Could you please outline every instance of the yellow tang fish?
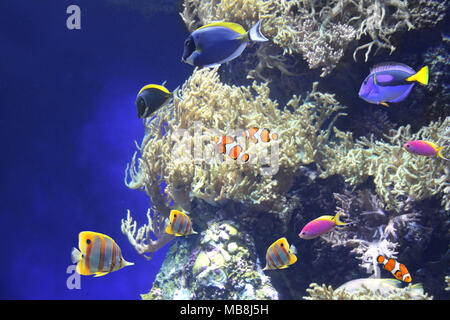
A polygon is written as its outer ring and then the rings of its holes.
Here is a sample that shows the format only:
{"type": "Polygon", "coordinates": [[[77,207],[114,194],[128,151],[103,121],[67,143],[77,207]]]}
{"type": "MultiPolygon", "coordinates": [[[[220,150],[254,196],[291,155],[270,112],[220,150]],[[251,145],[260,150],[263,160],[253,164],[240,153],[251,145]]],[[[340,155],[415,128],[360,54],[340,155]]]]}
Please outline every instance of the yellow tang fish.
{"type": "Polygon", "coordinates": [[[166,233],[175,235],[176,236],[181,236],[193,234],[198,234],[193,229],[191,220],[188,215],[180,211],[176,210],[171,210],[169,218],[169,222],[166,228],[166,233]]]}
{"type": "Polygon", "coordinates": [[[290,265],[294,264],[297,260],[296,254],[296,250],[295,246],[289,247],[286,237],[283,237],[274,242],[268,249],[266,255],[266,267],[262,270],[267,270],[282,269],[286,268],[290,265]]]}
{"type": "Polygon", "coordinates": [[[79,250],[75,248],[72,248],[71,257],[72,263],[77,263],[76,271],[81,275],[90,275],[95,274],[95,277],[102,276],[127,266],[134,265],[134,263],[128,262],[122,257],[121,250],[114,240],[108,236],[103,234],[89,231],[84,231],[79,233],[79,250]]]}

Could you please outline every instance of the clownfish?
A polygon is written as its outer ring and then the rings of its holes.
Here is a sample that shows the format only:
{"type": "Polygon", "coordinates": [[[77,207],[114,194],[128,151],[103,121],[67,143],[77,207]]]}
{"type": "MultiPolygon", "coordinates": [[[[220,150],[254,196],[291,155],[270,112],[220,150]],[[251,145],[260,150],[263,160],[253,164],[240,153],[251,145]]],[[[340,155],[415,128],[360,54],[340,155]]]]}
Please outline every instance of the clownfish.
{"type": "Polygon", "coordinates": [[[214,137],[214,143],[215,143],[219,153],[222,154],[226,154],[232,158],[234,160],[235,160],[239,159],[246,163],[249,159],[249,156],[239,144],[234,141],[232,137],[228,136],[223,136],[225,137],[214,137]]]}
{"type": "Polygon", "coordinates": [[[294,245],[290,247],[285,237],[283,237],[274,242],[267,250],[266,257],[266,265],[263,270],[267,270],[282,269],[286,268],[290,265],[294,264],[297,260],[296,253],[296,249],[294,245]]]}
{"type": "Polygon", "coordinates": [[[439,147],[439,146],[432,142],[421,140],[414,140],[403,145],[406,151],[410,153],[420,155],[427,156],[431,157],[436,156],[448,161],[450,160],[442,156],[441,152],[443,148],[445,148],[447,145],[439,147]]]}
{"type": "Polygon", "coordinates": [[[76,270],[79,275],[90,275],[95,274],[94,277],[103,276],[113,271],[116,271],[127,266],[134,265],[134,263],[128,262],[122,257],[121,250],[114,240],[108,236],[103,234],[89,231],[84,231],[79,233],[79,250],[72,247],[71,256],[72,263],[77,263],[76,270]]]}
{"type": "Polygon", "coordinates": [[[379,255],[377,258],[377,262],[381,264],[383,264],[385,270],[389,271],[393,274],[396,279],[401,280],[408,283],[412,281],[411,275],[409,273],[405,265],[391,258],[387,259],[383,255],[379,255]]]}
{"type": "Polygon", "coordinates": [[[182,100],[178,94],[179,86],[173,91],[175,92],[171,92],[166,88],[164,87],[165,81],[163,85],[149,84],[140,89],[137,96],[135,103],[137,108],[137,114],[138,118],[145,118],[149,117],[157,110],[168,104],[174,97],[178,99],[182,100]]]}
{"type": "Polygon", "coordinates": [[[171,210],[168,223],[166,229],[165,228],[166,233],[171,234],[177,236],[182,236],[194,234],[198,234],[193,229],[191,220],[187,214],[178,210],[171,210]]]}
{"type": "Polygon", "coordinates": [[[250,141],[254,143],[257,143],[261,141],[264,142],[268,142],[272,140],[278,140],[278,133],[274,132],[275,133],[271,133],[269,129],[265,128],[252,127],[244,132],[244,136],[250,141]]]}
{"type": "Polygon", "coordinates": [[[269,40],[261,33],[261,19],[247,32],[242,26],[236,23],[228,22],[222,22],[212,23],[201,27],[194,31],[184,42],[184,49],[182,57],[182,61],[191,65],[201,67],[215,67],[239,57],[250,42],[265,42],[269,40]]]}

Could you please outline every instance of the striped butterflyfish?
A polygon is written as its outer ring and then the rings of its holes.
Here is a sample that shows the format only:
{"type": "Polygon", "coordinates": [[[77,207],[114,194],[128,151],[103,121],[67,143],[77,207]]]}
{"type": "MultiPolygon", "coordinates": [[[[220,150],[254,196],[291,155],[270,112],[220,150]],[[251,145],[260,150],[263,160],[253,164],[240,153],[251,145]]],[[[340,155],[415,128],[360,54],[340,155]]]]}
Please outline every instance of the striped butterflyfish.
{"type": "Polygon", "coordinates": [[[169,103],[174,97],[180,99],[181,99],[178,95],[178,87],[171,93],[166,87],[165,89],[164,85],[149,84],[140,89],[136,99],[135,103],[137,107],[137,114],[138,118],[145,118],[149,117],[156,111],[169,103]]]}
{"type": "Polygon", "coordinates": [[[266,255],[266,267],[262,270],[267,270],[282,269],[286,268],[290,265],[294,264],[297,260],[296,253],[296,249],[294,245],[290,246],[289,245],[286,238],[284,237],[274,242],[268,249],[266,255]]]}
{"type": "Polygon", "coordinates": [[[380,254],[377,258],[377,262],[381,264],[383,264],[385,270],[390,271],[394,276],[397,279],[408,283],[412,281],[411,275],[409,273],[405,265],[391,258],[387,258],[380,254]]]}
{"type": "Polygon", "coordinates": [[[165,232],[177,236],[182,236],[186,235],[197,234],[193,229],[191,220],[187,214],[181,211],[177,210],[171,210],[168,223],[165,232]]]}
{"type": "Polygon", "coordinates": [[[71,257],[72,263],[77,263],[76,270],[80,275],[90,275],[95,274],[95,277],[102,276],[127,266],[134,265],[134,263],[128,262],[122,257],[121,250],[120,248],[111,237],[100,233],[88,231],[79,232],[79,250],[76,248],[72,248],[71,257]]]}

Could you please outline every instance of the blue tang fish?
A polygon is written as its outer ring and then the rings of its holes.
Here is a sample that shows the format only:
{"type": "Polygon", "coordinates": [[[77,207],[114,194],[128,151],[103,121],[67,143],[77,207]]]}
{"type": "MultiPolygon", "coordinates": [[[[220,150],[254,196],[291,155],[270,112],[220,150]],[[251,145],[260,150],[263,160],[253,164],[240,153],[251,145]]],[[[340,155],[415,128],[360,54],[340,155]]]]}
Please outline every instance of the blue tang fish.
{"type": "Polygon", "coordinates": [[[226,22],[213,23],[201,27],[196,30],[185,40],[182,61],[191,65],[201,67],[214,67],[230,61],[242,54],[249,42],[264,42],[269,40],[261,33],[260,29],[262,20],[259,20],[247,33],[242,26],[236,23],[226,22]]]}
{"type": "Polygon", "coordinates": [[[370,103],[388,106],[387,102],[401,102],[406,98],[412,89],[415,83],[428,84],[428,67],[426,66],[421,69],[417,72],[408,66],[400,63],[395,63],[389,62],[376,65],[371,69],[370,73],[365,79],[362,84],[359,92],[359,96],[366,101],[370,103]]]}

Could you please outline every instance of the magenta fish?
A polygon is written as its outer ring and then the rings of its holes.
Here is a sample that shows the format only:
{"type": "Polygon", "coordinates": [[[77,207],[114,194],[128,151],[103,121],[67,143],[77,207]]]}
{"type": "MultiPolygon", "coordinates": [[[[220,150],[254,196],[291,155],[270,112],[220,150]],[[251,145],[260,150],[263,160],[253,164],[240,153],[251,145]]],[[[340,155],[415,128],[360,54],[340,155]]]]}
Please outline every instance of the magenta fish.
{"type": "Polygon", "coordinates": [[[341,211],[339,211],[335,216],[327,215],[322,216],[313,220],[306,224],[298,236],[303,239],[312,239],[317,237],[330,231],[337,225],[345,225],[349,223],[343,223],[339,218],[341,211]]]}
{"type": "Polygon", "coordinates": [[[442,149],[446,147],[446,146],[439,147],[439,146],[432,142],[421,140],[415,140],[404,144],[404,148],[410,153],[420,155],[432,157],[436,156],[441,158],[445,160],[450,160],[444,157],[443,157],[441,153],[442,149]]]}

